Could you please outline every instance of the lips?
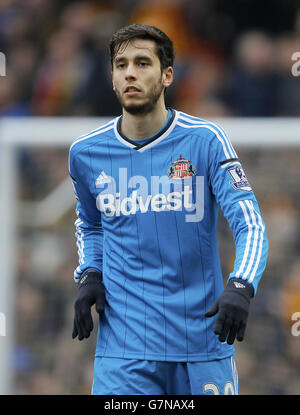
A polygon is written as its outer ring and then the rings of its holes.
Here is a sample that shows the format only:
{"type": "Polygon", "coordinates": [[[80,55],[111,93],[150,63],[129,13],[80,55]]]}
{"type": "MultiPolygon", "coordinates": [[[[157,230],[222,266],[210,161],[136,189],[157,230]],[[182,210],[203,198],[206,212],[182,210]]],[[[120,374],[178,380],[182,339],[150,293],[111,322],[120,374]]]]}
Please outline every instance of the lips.
{"type": "Polygon", "coordinates": [[[130,85],[126,87],[124,91],[124,93],[132,93],[141,92],[141,90],[134,86],[130,85]]]}

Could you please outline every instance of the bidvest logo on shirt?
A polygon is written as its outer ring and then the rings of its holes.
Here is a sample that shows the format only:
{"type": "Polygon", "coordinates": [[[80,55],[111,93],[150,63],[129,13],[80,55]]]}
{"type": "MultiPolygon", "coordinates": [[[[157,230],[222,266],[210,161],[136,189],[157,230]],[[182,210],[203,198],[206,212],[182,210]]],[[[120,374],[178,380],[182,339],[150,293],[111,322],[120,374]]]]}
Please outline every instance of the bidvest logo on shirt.
{"type": "Polygon", "coordinates": [[[204,213],[204,180],[203,176],[196,176],[194,167],[189,177],[184,173],[184,180],[173,180],[169,170],[168,175],[158,176],[152,176],[148,178],[139,175],[128,177],[127,168],[119,168],[118,180],[102,171],[96,181],[95,185],[97,189],[104,188],[97,196],[96,202],[98,210],[104,213],[106,217],[134,215],[138,212],[143,214],[149,211],[157,212],[176,211],[183,211],[187,212],[184,219],[188,222],[199,222],[203,219],[204,213]]]}

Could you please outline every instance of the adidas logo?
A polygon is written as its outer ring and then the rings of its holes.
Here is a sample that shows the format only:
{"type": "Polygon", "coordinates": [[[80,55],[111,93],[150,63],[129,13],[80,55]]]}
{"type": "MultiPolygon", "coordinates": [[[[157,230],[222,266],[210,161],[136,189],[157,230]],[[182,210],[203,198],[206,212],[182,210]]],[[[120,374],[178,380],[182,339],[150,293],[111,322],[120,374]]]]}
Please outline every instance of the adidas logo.
{"type": "Polygon", "coordinates": [[[95,182],[96,187],[100,186],[106,183],[110,183],[111,181],[111,177],[107,176],[105,172],[103,170],[98,177],[95,182]]]}
{"type": "Polygon", "coordinates": [[[242,284],[238,282],[234,281],[234,284],[236,288],[245,288],[245,285],[242,284]]]}
{"type": "Polygon", "coordinates": [[[88,275],[88,272],[85,276],[84,274],[84,278],[83,276],[79,281],[79,284],[83,284],[83,283],[86,279],[88,275]]]}

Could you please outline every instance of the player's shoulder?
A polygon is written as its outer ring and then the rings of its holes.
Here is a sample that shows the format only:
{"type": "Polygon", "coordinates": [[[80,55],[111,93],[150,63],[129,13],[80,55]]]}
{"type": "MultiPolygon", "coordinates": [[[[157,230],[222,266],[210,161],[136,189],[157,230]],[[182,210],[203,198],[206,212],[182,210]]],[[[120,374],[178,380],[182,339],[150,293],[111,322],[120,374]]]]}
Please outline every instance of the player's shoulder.
{"type": "Polygon", "coordinates": [[[227,135],[223,128],[217,123],[210,120],[200,118],[200,117],[193,116],[181,111],[177,111],[177,123],[182,129],[189,130],[194,133],[202,137],[213,138],[215,137],[218,138],[220,137],[227,138],[227,135]]]}
{"type": "Polygon", "coordinates": [[[101,143],[101,140],[106,139],[107,135],[113,133],[115,124],[118,117],[116,117],[101,125],[95,129],[88,132],[87,133],[77,137],[72,143],[69,150],[72,155],[91,145],[95,143],[101,143]]]}
{"type": "Polygon", "coordinates": [[[177,115],[177,123],[180,127],[186,131],[190,131],[193,135],[199,137],[199,144],[204,142],[207,144],[206,149],[216,149],[214,150],[223,154],[224,159],[229,159],[237,157],[236,153],[232,145],[231,141],[222,127],[218,123],[211,121],[199,118],[179,111],[177,115]]]}

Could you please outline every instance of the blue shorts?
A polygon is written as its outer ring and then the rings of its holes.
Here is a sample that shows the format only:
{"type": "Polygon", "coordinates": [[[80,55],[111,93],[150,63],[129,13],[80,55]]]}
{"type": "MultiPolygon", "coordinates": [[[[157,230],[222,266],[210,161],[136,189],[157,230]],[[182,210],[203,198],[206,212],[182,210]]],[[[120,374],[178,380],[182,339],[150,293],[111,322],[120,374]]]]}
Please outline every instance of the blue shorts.
{"type": "Polygon", "coordinates": [[[100,357],[95,357],[94,368],[94,375],[92,391],[92,395],[210,395],[208,394],[216,395],[239,394],[238,378],[236,366],[235,357],[231,356],[220,360],[195,362],[171,362],[138,360],[118,358],[100,357]]]}

